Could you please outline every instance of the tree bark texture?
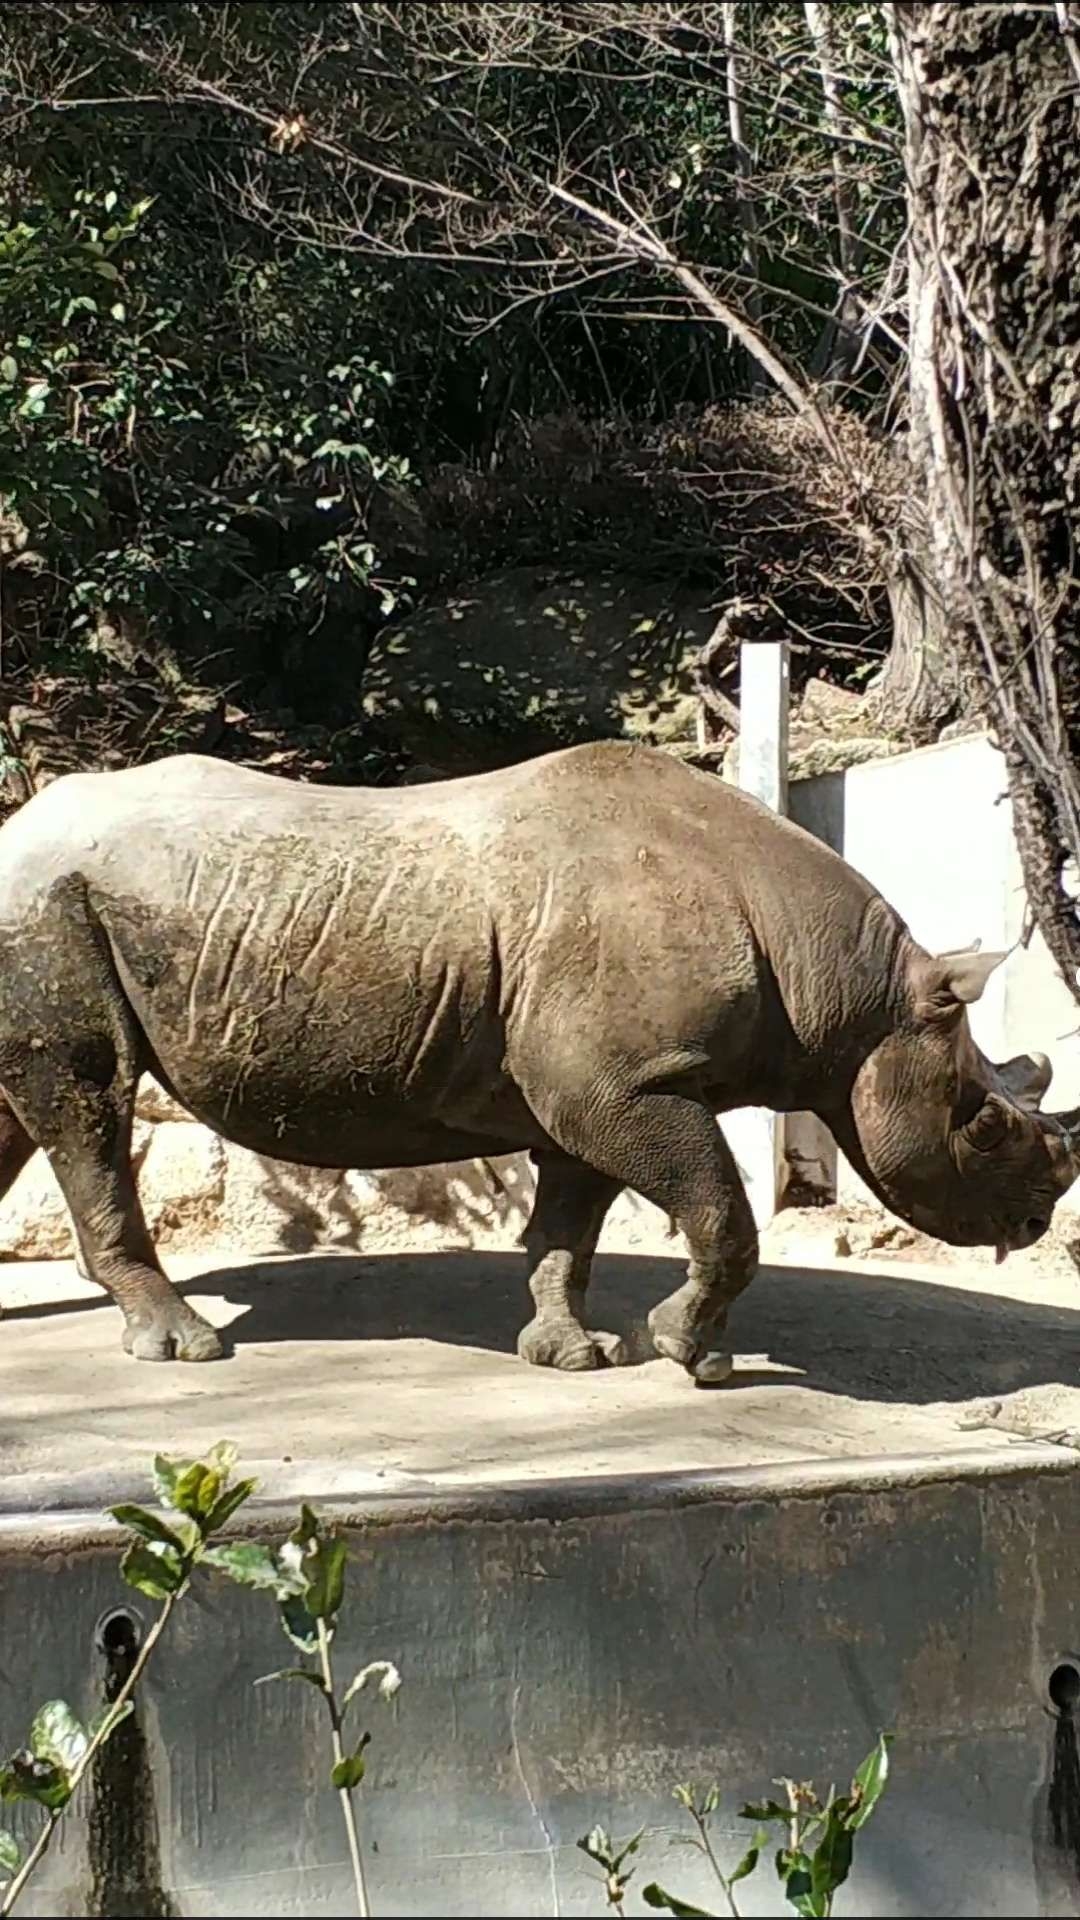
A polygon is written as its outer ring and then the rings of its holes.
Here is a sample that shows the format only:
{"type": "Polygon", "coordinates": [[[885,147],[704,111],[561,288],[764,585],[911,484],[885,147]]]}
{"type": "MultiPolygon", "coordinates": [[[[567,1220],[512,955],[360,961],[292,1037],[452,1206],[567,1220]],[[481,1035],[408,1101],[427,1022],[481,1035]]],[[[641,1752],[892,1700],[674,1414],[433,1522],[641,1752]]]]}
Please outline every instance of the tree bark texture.
{"type": "Polygon", "coordinates": [[[915,4],[911,0],[886,9],[906,123],[911,265],[910,448],[917,504],[923,502],[931,591],[939,599],[971,703],[981,705],[1005,753],[1027,893],[1043,936],[1077,999],[1080,932],[1075,910],[1061,883],[1065,858],[1080,859],[1080,563],[1080,95],[1068,9],[977,4],[915,4]]]}

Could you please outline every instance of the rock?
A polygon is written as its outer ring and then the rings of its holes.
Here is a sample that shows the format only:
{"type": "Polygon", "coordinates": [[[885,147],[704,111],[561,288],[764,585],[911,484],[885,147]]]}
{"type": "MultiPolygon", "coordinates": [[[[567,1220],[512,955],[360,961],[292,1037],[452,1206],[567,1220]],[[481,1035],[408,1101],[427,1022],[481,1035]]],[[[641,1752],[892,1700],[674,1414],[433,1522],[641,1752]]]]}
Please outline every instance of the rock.
{"type": "Polygon", "coordinates": [[[807,681],[801,697],[799,719],[806,723],[815,725],[827,732],[846,731],[850,733],[866,733],[866,718],[864,698],[861,694],[838,686],[819,677],[812,677],[807,681]]]}
{"type": "Polygon", "coordinates": [[[0,1258],[35,1260],[67,1259],[75,1254],[75,1241],[67,1208],[50,1168],[43,1155],[37,1154],[31,1160],[0,1205],[0,1258]]]}
{"type": "Polygon", "coordinates": [[[619,737],[659,744],[695,738],[698,705],[689,670],[716,623],[708,591],[645,583],[608,573],[591,576],[522,567],[486,577],[468,592],[376,636],[365,668],[361,699],[374,731],[427,766],[452,773],[495,766],[588,738],[619,737]]]}
{"type": "Polygon", "coordinates": [[[220,1229],[225,1183],[225,1146],[214,1133],[186,1117],[182,1122],[167,1122],[148,1128],[145,1140],[135,1139],[139,1194],[150,1231],[163,1245],[212,1238],[220,1229]]]}
{"type": "Polygon", "coordinates": [[[136,1102],[136,1117],[149,1122],[188,1122],[191,1118],[190,1114],[150,1076],[144,1076],[137,1091],[136,1102]]]}

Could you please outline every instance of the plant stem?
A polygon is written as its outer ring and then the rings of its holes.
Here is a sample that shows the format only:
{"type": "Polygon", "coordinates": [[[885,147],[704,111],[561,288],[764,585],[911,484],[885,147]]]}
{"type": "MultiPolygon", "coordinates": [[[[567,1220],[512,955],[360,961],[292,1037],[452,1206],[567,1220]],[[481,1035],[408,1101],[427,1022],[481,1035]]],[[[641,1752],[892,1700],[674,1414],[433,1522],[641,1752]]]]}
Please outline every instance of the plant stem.
{"type": "Polygon", "coordinates": [[[710,1840],[705,1819],[695,1810],[694,1818],[699,1831],[702,1846],[715,1875],[723,1890],[730,1911],[735,1920],[742,1920],[732,1891],[730,1882],[721,1869],[710,1840]]]}
{"type": "MultiPolygon", "coordinates": [[[[362,1855],[352,1799],[352,1789],[338,1788],[348,1842],[357,1900],[357,1908],[362,1920],[367,1920],[370,1913],[362,1855]]],[[[320,1660],[331,1722],[332,1742],[335,1766],[345,1758],[341,1732],[341,1716],[334,1693],[329,1638],[324,1619],[320,1617],[317,1622],[320,1660]]]]}
{"type": "Polygon", "coordinates": [[[63,1807],[51,1810],[32,1848],[0,1898],[0,1917],[11,1914],[27,1882],[49,1849],[55,1832],[77,1789],[98,1752],[110,1736],[131,1698],[151,1655],[167,1624],[175,1605],[187,1589],[188,1581],[186,1577],[181,1586],[167,1596],[133,1663],[131,1671],[112,1704],[110,1711],[90,1740],[85,1751],[69,1775],[70,1793],[63,1807]]]}

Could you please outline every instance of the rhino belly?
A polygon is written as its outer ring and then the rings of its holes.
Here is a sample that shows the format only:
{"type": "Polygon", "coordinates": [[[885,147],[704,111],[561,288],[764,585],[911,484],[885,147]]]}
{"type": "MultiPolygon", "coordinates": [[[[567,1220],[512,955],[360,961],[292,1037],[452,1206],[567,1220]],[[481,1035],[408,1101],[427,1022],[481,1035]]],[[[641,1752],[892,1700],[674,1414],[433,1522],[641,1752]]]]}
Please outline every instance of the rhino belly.
{"type": "Polygon", "coordinates": [[[112,948],[120,983],[146,1041],[148,1067],[191,1113],[226,1137],[265,1156],[315,1165],[377,1168],[429,1164],[538,1144],[543,1137],[504,1071],[504,1037],[491,1003],[483,928],[472,928],[458,893],[409,902],[401,896],[377,917],[342,891],[333,870],[287,889],[278,871],[224,879],[215,874],[210,914],[196,898],[151,901],[99,890],[93,904],[112,948]]]}

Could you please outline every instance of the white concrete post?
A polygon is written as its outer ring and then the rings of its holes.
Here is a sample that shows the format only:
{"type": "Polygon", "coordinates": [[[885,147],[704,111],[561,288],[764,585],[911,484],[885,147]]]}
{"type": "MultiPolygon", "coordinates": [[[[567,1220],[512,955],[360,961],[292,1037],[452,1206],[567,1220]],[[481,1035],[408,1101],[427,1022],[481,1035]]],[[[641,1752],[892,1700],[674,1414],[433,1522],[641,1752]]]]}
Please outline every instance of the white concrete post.
{"type": "Polygon", "coordinates": [[[740,651],[740,695],[739,786],[783,815],[787,813],[790,680],[789,646],[787,642],[743,642],[740,651]]]}
{"type": "MultiPolygon", "coordinates": [[[[738,762],[738,786],[783,815],[787,813],[790,679],[789,644],[784,642],[743,642],[740,651],[740,720],[738,762]]],[[[775,1215],[784,1163],[784,1120],[763,1108],[746,1108],[725,1117],[723,1130],[742,1172],[758,1229],[763,1230],[775,1215]]]]}

